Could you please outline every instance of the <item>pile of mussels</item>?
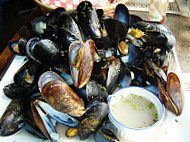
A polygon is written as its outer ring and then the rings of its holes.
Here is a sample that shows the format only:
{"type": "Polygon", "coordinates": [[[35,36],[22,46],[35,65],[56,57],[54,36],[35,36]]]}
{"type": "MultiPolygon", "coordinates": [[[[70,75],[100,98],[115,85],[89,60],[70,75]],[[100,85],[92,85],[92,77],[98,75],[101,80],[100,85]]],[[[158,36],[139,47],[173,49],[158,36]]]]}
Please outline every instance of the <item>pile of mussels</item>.
{"type": "Polygon", "coordinates": [[[9,49],[14,53],[21,56],[26,56],[26,63],[18,70],[13,79],[13,83],[5,85],[3,90],[5,95],[12,99],[0,120],[0,136],[8,136],[14,134],[22,128],[41,138],[49,139],[54,142],[61,141],[55,127],[55,122],[68,126],[68,130],[65,135],[69,137],[79,136],[81,140],[86,140],[92,133],[96,142],[105,141],[114,141],[119,140],[117,128],[108,120],[108,113],[107,96],[120,88],[130,86],[139,86],[145,88],[159,96],[167,109],[179,116],[182,112],[183,104],[181,86],[179,79],[173,68],[175,68],[173,48],[175,44],[175,38],[171,31],[162,23],[146,21],[135,15],[130,15],[127,7],[122,4],[117,5],[113,17],[105,16],[103,9],[95,9],[91,3],[87,1],[83,1],[78,5],[76,10],[68,11],[61,7],[52,11],[46,16],[40,16],[20,28],[19,33],[20,37],[19,41],[9,41],[9,49]]]}

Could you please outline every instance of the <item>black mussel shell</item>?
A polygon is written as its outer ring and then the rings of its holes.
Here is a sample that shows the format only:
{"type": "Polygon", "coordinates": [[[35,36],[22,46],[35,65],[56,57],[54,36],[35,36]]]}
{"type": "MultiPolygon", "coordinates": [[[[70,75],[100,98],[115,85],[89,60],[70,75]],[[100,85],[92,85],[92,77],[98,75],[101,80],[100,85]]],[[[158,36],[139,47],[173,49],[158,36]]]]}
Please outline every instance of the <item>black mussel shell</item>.
{"type": "MultiPolygon", "coordinates": [[[[28,132],[38,137],[43,139],[47,139],[46,135],[45,137],[44,135],[37,125],[33,117],[33,116],[30,103],[31,103],[31,101],[30,99],[26,106],[27,111],[26,112],[24,116],[24,122],[25,124],[24,129],[28,132]]],[[[37,94],[33,95],[32,99],[37,98],[35,97],[40,95],[40,93],[39,93],[35,93],[37,94]]],[[[34,94],[33,92],[32,94],[34,94]]]]}
{"type": "Polygon", "coordinates": [[[98,129],[98,127],[105,118],[107,116],[108,112],[108,108],[107,104],[103,102],[100,102],[95,105],[91,105],[93,106],[90,108],[82,115],[81,120],[81,125],[78,130],[78,134],[81,140],[85,140],[86,139],[93,133],[98,129]]]}
{"type": "Polygon", "coordinates": [[[92,37],[92,38],[95,37],[101,37],[101,27],[98,17],[97,13],[95,9],[92,4],[88,1],[84,1],[80,3],[77,7],[78,14],[78,18],[79,24],[80,24],[83,31],[86,35],[92,37]]]}
{"type": "Polygon", "coordinates": [[[108,119],[106,123],[105,121],[105,125],[104,123],[95,133],[94,138],[96,142],[101,142],[99,141],[104,142],[115,142],[116,140],[119,141],[119,135],[117,127],[112,124],[114,123],[111,123],[108,119]]]}
{"type": "Polygon", "coordinates": [[[15,84],[16,84],[23,87],[30,87],[34,85],[37,81],[40,75],[43,71],[44,70],[44,66],[32,60],[28,60],[15,74],[13,78],[15,84]]]}
{"type": "Polygon", "coordinates": [[[167,39],[167,41],[165,45],[165,46],[162,47],[168,50],[171,50],[175,44],[176,42],[175,36],[173,34],[167,26],[162,23],[151,21],[140,21],[135,23],[134,23],[132,27],[137,28],[145,32],[149,31],[150,32],[157,32],[161,33],[165,35],[167,39]]]}
{"type": "Polygon", "coordinates": [[[118,4],[116,7],[114,15],[114,19],[118,20],[124,23],[125,23],[126,27],[129,28],[129,19],[130,21],[129,16],[129,11],[127,7],[123,4],[118,4]]]}
{"type": "Polygon", "coordinates": [[[46,65],[55,65],[60,63],[61,58],[61,54],[57,44],[56,44],[52,41],[48,39],[43,39],[41,40],[37,38],[33,38],[29,40],[26,46],[26,51],[28,56],[39,63],[46,65]]]}
{"type": "Polygon", "coordinates": [[[139,70],[139,69],[134,67],[132,68],[131,69],[132,73],[133,71],[134,76],[131,83],[131,86],[137,86],[146,87],[150,85],[150,84],[156,86],[157,86],[157,79],[154,77],[147,74],[143,70],[139,70]]]}
{"type": "Polygon", "coordinates": [[[66,11],[64,7],[59,7],[57,8],[53,10],[52,10],[48,16],[48,24],[51,25],[56,25],[59,17],[60,15],[63,11],[66,11]]]}
{"type": "Polygon", "coordinates": [[[25,47],[26,47],[27,40],[23,38],[20,38],[22,39],[18,39],[20,40],[18,41],[13,40],[9,41],[8,46],[9,46],[9,50],[15,54],[19,55],[24,56],[26,55],[26,51],[25,47]]]}
{"type": "Polygon", "coordinates": [[[142,21],[144,20],[140,17],[136,15],[130,14],[129,17],[129,24],[130,28],[134,23],[140,22],[138,21],[142,21]]]}
{"type": "Polygon", "coordinates": [[[58,33],[57,31],[58,38],[58,41],[60,45],[61,45],[64,50],[68,50],[70,45],[73,41],[78,40],[82,42],[84,41],[84,37],[81,31],[81,29],[78,23],[75,18],[67,14],[63,13],[59,16],[57,24],[58,33]]]}
{"type": "Polygon", "coordinates": [[[147,46],[145,45],[150,46],[154,46],[158,47],[165,46],[167,42],[167,38],[163,33],[157,32],[152,32],[149,31],[145,32],[142,38],[144,38],[144,42],[145,40],[144,45],[147,46]]]}
{"type": "Polygon", "coordinates": [[[20,86],[14,83],[10,83],[12,84],[9,84],[5,86],[4,86],[3,90],[5,95],[9,98],[11,99],[22,98],[25,96],[26,96],[26,95],[30,89],[30,87],[26,87],[20,86]]]}
{"type": "Polygon", "coordinates": [[[0,120],[0,135],[3,136],[9,136],[18,132],[24,125],[24,119],[25,109],[24,105],[23,100],[15,99],[13,99],[9,104],[6,109],[0,120]]]}
{"type": "Polygon", "coordinates": [[[47,29],[44,29],[44,33],[42,33],[41,38],[44,39],[48,39],[52,41],[56,41],[57,39],[57,30],[54,26],[50,25],[47,25],[47,29]]]}
{"type": "Polygon", "coordinates": [[[67,14],[63,13],[59,16],[57,24],[59,30],[60,27],[62,29],[63,28],[65,29],[74,35],[75,35],[76,38],[78,38],[78,40],[83,41],[83,36],[82,38],[81,30],[79,26],[78,21],[73,17],[67,14]]]}
{"type": "Polygon", "coordinates": [[[97,9],[96,12],[99,19],[101,19],[103,17],[104,13],[103,9],[97,9]]]}
{"type": "Polygon", "coordinates": [[[126,35],[128,31],[128,29],[124,23],[118,20],[112,19],[105,19],[104,24],[109,37],[110,38],[112,43],[117,44],[119,41],[124,40],[126,35]]]}
{"type": "Polygon", "coordinates": [[[128,42],[127,44],[128,48],[128,50],[127,48],[128,52],[127,55],[120,52],[120,50],[118,50],[117,54],[120,58],[124,65],[128,67],[136,66],[140,64],[141,64],[142,61],[141,50],[139,49],[140,48],[128,42]]]}

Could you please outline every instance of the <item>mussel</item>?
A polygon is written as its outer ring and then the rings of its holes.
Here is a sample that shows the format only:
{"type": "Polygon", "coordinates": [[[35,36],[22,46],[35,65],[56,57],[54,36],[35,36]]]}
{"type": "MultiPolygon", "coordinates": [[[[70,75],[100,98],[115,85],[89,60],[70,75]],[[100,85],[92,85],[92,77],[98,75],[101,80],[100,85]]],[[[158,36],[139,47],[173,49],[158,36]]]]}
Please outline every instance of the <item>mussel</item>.
{"type": "Polygon", "coordinates": [[[69,63],[71,67],[71,73],[73,80],[75,86],[79,88],[81,88],[85,86],[88,82],[91,76],[92,71],[94,63],[94,59],[95,49],[96,47],[93,40],[87,40],[84,45],[79,41],[76,41],[71,44],[69,48],[69,63]]]}
{"type": "Polygon", "coordinates": [[[118,20],[124,23],[125,23],[126,27],[129,28],[129,19],[130,21],[129,16],[129,11],[127,7],[123,4],[118,4],[115,9],[114,16],[113,18],[118,20]]]}
{"type": "Polygon", "coordinates": [[[111,123],[108,119],[107,122],[106,120],[104,124],[103,122],[103,124],[95,133],[94,138],[96,142],[101,142],[99,141],[104,142],[112,142],[119,141],[118,130],[113,123],[111,123]]]}
{"type": "MultiPolygon", "coordinates": [[[[164,45],[163,43],[163,48],[166,48],[167,50],[171,50],[175,44],[176,42],[175,36],[173,34],[167,26],[163,24],[158,22],[146,21],[140,21],[138,22],[133,24],[133,27],[136,28],[137,28],[145,32],[157,32],[161,34],[157,37],[159,37],[158,40],[160,37],[161,35],[161,37],[165,36],[167,41],[164,45]]],[[[164,41],[165,43],[165,38],[164,41]]]]}
{"type": "Polygon", "coordinates": [[[93,133],[98,129],[98,127],[107,115],[108,113],[108,108],[107,104],[103,102],[100,102],[95,105],[94,105],[85,112],[82,117],[80,122],[81,124],[81,125],[78,130],[78,134],[81,140],[85,140],[86,139],[93,133]]]}
{"type": "Polygon", "coordinates": [[[58,45],[52,41],[48,39],[41,39],[41,40],[38,38],[32,38],[27,42],[26,49],[27,56],[28,56],[35,61],[41,64],[48,65],[54,65],[59,64],[62,57],[61,58],[61,54],[58,45]]]}
{"type": "Polygon", "coordinates": [[[59,75],[53,72],[49,71],[48,72],[44,72],[40,77],[38,83],[39,89],[42,94],[42,96],[47,103],[57,110],[63,112],[72,116],[79,117],[84,114],[85,109],[83,100],[81,100],[78,96],[66,83],[59,75]]]}
{"type": "Polygon", "coordinates": [[[102,29],[99,21],[98,16],[94,7],[91,2],[87,1],[84,1],[82,2],[78,5],[76,11],[77,9],[78,15],[78,21],[81,26],[82,29],[85,35],[89,36],[93,38],[97,37],[101,37],[102,33],[102,29]]]}
{"type": "Polygon", "coordinates": [[[163,85],[159,79],[158,80],[159,96],[163,103],[165,104],[166,108],[167,108],[178,116],[179,115],[181,115],[183,108],[183,94],[179,78],[178,77],[175,73],[171,72],[167,75],[166,88],[166,90],[164,85],[163,85]]]}
{"type": "Polygon", "coordinates": [[[19,85],[18,86],[24,87],[28,88],[26,87],[30,87],[33,86],[36,82],[37,84],[38,79],[40,75],[44,70],[45,67],[37,62],[36,62],[32,60],[28,60],[15,74],[13,79],[15,84],[19,85]]]}
{"type": "Polygon", "coordinates": [[[16,133],[20,130],[21,130],[24,125],[24,120],[25,110],[26,112],[25,107],[25,105],[23,101],[24,100],[18,99],[13,99],[9,104],[7,107],[0,120],[0,135],[3,136],[8,136],[12,135],[16,133]]]}

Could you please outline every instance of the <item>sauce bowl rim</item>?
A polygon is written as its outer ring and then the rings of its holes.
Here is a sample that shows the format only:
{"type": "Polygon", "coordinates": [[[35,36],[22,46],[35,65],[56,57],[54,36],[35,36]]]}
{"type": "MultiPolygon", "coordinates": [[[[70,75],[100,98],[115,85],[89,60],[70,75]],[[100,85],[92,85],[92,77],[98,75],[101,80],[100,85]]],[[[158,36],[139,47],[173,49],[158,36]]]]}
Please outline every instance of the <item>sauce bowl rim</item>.
{"type": "Polygon", "coordinates": [[[159,96],[157,96],[148,90],[142,87],[134,86],[127,86],[129,87],[124,87],[120,89],[119,89],[116,91],[111,95],[109,95],[108,105],[108,109],[110,117],[118,124],[125,128],[132,130],[144,131],[145,130],[150,129],[160,124],[162,121],[165,115],[165,109],[164,105],[160,99],[157,97],[159,96]],[[112,115],[111,111],[110,102],[112,97],[119,91],[125,89],[130,89],[133,88],[140,89],[147,92],[155,97],[158,101],[159,103],[160,101],[161,107],[161,114],[157,122],[150,126],[145,127],[141,128],[135,128],[129,127],[125,125],[120,122],[112,115]]]}

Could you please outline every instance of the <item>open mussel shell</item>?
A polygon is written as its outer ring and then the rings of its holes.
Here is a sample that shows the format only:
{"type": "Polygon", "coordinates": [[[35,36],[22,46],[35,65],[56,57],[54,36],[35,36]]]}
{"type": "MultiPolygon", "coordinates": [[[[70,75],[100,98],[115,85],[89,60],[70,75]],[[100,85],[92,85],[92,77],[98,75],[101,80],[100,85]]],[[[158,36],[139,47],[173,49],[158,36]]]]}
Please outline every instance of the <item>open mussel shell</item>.
{"type": "Polygon", "coordinates": [[[73,77],[73,82],[75,86],[78,86],[78,79],[79,69],[75,67],[75,64],[79,61],[75,59],[79,59],[76,57],[79,56],[80,52],[79,54],[79,49],[83,47],[83,44],[79,41],[74,41],[69,47],[69,56],[68,54],[69,58],[69,62],[71,71],[72,79],[73,77]]]}
{"type": "Polygon", "coordinates": [[[53,119],[57,122],[66,126],[70,127],[75,128],[79,126],[79,124],[78,120],[75,119],[67,114],[56,110],[48,104],[41,99],[36,99],[35,101],[41,108],[42,109],[46,112],[47,116],[53,119]]]}
{"type": "Polygon", "coordinates": [[[182,99],[183,96],[182,89],[179,78],[178,77],[175,73],[170,72],[167,76],[167,81],[166,88],[168,95],[171,100],[171,102],[172,106],[171,107],[169,103],[167,106],[168,107],[177,115],[180,115],[182,113],[183,105],[183,99],[182,101],[183,97],[182,99]]]}
{"type": "MultiPolygon", "coordinates": [[[[129,43],[126,43],[123,41],[120,42],[124,42],[125,45],[121,51],[121,47],[118,47],[117,54],[120,58],[123,64],[124,63],[127,67],[138,66],[140,63],[141,65],[142,59],[141,52],[139,48],[139,47],[136,46],[128,42],[129,43]]],[[[120,44],[119,46],[121,46],[120,44]]]]}
{"type": "Polygon", "coordinates": [[[47,117],[46,113],[42,110],[44,109],[41,109],[39,105],[34,101],[32,102],[31,103],[31,107],[33,116],[35,121],[37,125],[46,137],[50,140],[54,142],[59,141],[59,135],[57,133],[53,123],[49,117],[47,117]]]}
{"type": "Polygon", "coordinates": [[[115,85],[113,85],[112,89],[111,87],[111,92],[113,92],[121,88],[130,86],[132,81],[132,74],[130,69],[125,67],[121,67],[121,69],[116,82],[115,85]]]}
{"type": "Polygon", "coordinates": [[[25,124],[24,129],[28,132],[38,137],[43,139],[47,139],[47,138],[42,132],[36,123],[33,116],[31,106],[30,104],[31,102],[27,104],[27,110],[24,116],[24,122],[25,124]]]}
{"type": "Polygon", "coordinates": [[[25,108],[23,100],[19,99],[13,99],[9,104],[7,107],[0,120],[0,136],[8,136],[12,135],[16,133],[24,126],[24,122],[25,108]]]}
{"type": "Polygon", "coordinates": [[[75,86],[79,88],[81,88],[85,86],[88,82],[91,76],[92,71],[94,62],[95,47],[96,48],[93,40],[87,40],[84,45],[78,41],[73,42],[70,46],[69,49],[69,63],[71,67],[71,73],[73,80],[75,86]]]}
{"type": "Polygon", "coordinates": [[[167,81],[163,83],[158,78],[158,85],[159,97],[165,105],[166,108],[177,115],[181,115],[183,108],[183,96],[182,87],[180,83],[180,81],[178,77],[174,72],[170,72],[167,76],[167,81]]]}
{"type": "Polygon", "coordinates": [[[110,92],[113,88],[116,83],[117,80],[120,72],[121,66],[121,62],[119,58],[115,58],[111,63],[111,65],[109,65],[108,70],[107,78],[106,83],[106,89],[108,92],[109,94],[110,92]]]}
{"type": "Polygon", "coordinates": [[[168,50],[172,49],[176,42],[175,36],[173,34],[167,26],[162,23],[151,21],[140,21],[138,22],[133,24],[132,28],[133,26],[133,28],[137,28],[143,31],[148,32],[146,31],[152,32],[156,32],[161,33],[165,35],[167,39],[167,41],[164,47],[163,45],[163,48],[166,48],[168,50]]]}

